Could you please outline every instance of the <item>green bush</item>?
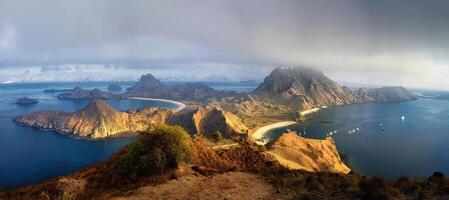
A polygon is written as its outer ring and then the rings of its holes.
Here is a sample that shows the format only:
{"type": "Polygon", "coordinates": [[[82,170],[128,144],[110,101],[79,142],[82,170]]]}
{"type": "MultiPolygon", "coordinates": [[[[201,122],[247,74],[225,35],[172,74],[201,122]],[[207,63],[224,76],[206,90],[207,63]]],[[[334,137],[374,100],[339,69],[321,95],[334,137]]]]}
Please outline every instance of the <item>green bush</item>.
{"type": "Polygon", "coordinates": [[[133,173],[140,175],[150,175],[156,173],[163,173],[165,169],[176,168],[179,164],[191,162],[195,155],[195,153],[191,146],[191,139],[186,130],[178,126],[161,125],[154,127],[150,130],[146,131],[139,139],[129,146],[129,150],[120,156],[117,163],[117,172],[123,176],[127,176],[133,173]]]}
{"type": "Polygon", "coordinates": [[[215,141],[215,142],[219,142],[223,140],[223,135],[220,131],[216,131],[214,132],[213,132],[211,136],[215,141]]]}

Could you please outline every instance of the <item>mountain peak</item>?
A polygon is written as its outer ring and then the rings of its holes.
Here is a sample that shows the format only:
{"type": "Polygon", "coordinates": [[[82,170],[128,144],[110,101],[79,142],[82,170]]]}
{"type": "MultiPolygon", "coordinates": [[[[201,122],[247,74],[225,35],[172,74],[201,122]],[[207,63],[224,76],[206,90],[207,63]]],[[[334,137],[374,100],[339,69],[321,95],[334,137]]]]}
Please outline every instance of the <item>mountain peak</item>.
{"type": "Polygon", "coordinates": [[[100,116],[105,117],[112,114],[119,112],[112,107],[103,100],[97,99],[92,99],[87,106],[86,106],[82,109],[76,112],[77,113],[81,113],[87,116],[94,117],[100,116]]]}
{"type": "Polygon", "coordinates": [[[277,94],[281,94],[289,90],[302,91],[307,91],[312,85],[312,83],[327,82],[325,83],[336,84],[326,77],[323,72],[313,68],[307,67],[297,67],[295,68],[284,68],[286,69],[278,68],[274,69],[270,74],[270,75],[265,78],[263,83],[256,88],[255,92],[265,92],[277,94]]]}
{"type": "Polygon", "coordinates": [[[144,75],[142,75],[139,81],[139,82],[143,82],[150,83],[148,82],[159,84],[161,84],[161,82],[157,79],[150,73],[144,75]]]}

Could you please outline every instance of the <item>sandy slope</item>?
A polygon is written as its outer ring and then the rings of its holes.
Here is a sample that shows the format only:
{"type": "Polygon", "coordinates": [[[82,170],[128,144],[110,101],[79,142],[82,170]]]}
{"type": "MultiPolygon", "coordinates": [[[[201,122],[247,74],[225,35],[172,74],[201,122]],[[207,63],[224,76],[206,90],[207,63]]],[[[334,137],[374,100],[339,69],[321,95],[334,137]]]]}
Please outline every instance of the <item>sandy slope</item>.
{"type": "Polygon", "coordinates": [[[313,172],[324,172],[341,173],[346,174],[350,172],[350,169],[341,160],[334,141],[329,137],[323,140],[311,139],[298,136],[295,132],[287,132],[268,144],[268,153],[276,157],[277,160],[283,165],[291,169],[298,169],[313,172]]]}

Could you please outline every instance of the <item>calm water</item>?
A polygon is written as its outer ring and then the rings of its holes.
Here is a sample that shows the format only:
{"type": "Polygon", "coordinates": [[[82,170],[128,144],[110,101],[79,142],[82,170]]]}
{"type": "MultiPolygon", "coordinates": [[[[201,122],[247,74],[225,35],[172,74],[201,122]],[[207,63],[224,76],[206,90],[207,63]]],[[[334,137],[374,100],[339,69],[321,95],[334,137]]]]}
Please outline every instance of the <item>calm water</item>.
{"type": "MultiPolygon", "coordinates": [[[[333,137],[336,142],[338,150],[349,155],[353,169],[364,175],[373,175],[388,178],[395,178],[402,176],[429,177],[434,171],[440,171],[449,175],[449,101],[423,98],[416,101],[397,103],[371,103],[334,107],[326,109],[310,115],[307,117],[323,122],[306,125],[306,137],[323,139],[330,131],[339,130],[333,137]],[[346,132],[356,128],[361,129],[358,133],[350,135],[346,132]],[[403,123],[400,119],[403,114],[406,118],[403,123]],[[383,123],[384,130],[378,124],[383,123]]],[[[270,132],[272,137],[279,135],[285,128],[281,128],[270,132]]],[[[292,130],[303,131],[304,129],[296,125],[287,128],[292,130]]]]}
{"type": "MultiPolygon", "coordinates": [[[[19,126],[15,124],[11,121],[13,117],[23,114],[40,110],[53,109],[59,109],[72,112],[85,106],[89,102],[84,100],[77,101],[67,100],[58,100],[55,96],[59,93],[47,93],[41,92],[47,88],[72,88],[75,86],[81,86],[84,88],[93,88],[95,87],[105,89],[109,83],[94,83],[50,83],[16,84],[0,84],[0,189],[7,187],[12,187],[26,184],[39,182],[46,179],[76,171],[91,164],[105,160],[112,154],[122,147],[130,143],[133,139],[111,139],[100,141],[91,141],[74,139],[51,132],[44,132],[31,128],[19,126]],[[15,105],[15,101],[19,98],[24,96],[39,99],[40,103],[35,105],[27,106],[21,106],[15,105]]],[[[118,109],[123,110],[133,108],[138,108],[151,106],[169,108],[173,108],[174,105],[162,102],[140,101],[125,100],[117,101],[109,100],[109,104],[118,109]]],[[[125,88],[133,83],[117,83],[125,88]]]]}

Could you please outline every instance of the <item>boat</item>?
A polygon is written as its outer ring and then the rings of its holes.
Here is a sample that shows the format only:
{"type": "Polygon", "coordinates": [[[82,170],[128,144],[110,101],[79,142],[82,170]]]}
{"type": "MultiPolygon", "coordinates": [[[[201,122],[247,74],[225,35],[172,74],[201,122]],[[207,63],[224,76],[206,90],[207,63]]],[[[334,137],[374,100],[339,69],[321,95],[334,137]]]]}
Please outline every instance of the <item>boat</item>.
{"type": "Polygon", "coordinates": [[[405,116],[402,116],[401,119],[401,121],[405,121],[405,116]]]}

